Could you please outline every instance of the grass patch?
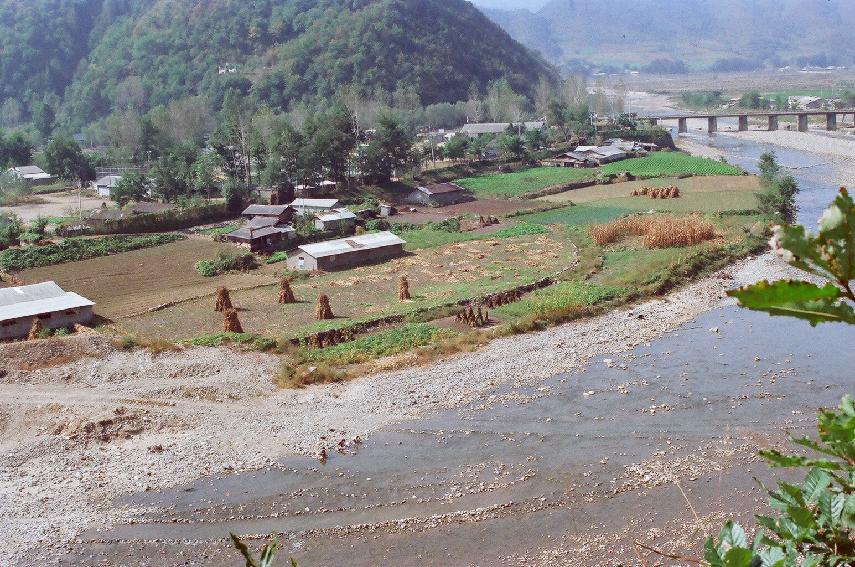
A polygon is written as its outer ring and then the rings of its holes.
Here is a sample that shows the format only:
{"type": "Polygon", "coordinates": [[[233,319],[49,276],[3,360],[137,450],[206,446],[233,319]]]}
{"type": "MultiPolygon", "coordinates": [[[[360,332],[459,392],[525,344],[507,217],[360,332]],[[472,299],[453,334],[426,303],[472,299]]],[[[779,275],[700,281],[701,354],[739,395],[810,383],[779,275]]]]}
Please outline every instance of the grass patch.
{"type": "Polygon", "coordinates": [[[496,308],[492,312],[503,317],[510,318],[522,317],[532,315],[542,316],[550,312],[566,309],[571,306],[592,306],[604,301],[613,299],[625,294],[625,288],[613,286],[608,286],[576,281],[567,281],[533,292],[520,301],[496,308]]]}
{"type": "Polygon", "coordinates": [[[99,238],[68,238],[59,243],[27,248],[12,248],[0,252],[0,270],[11,272],[32,268],[41,267],[105,256],[172,243],[187,237],[176,234],[153,234],[136,236],[110,236],[99,238]]]}
{"type": "Polygon", "coordinates": [[[426,249],[460,242],[496,238],[511,238],[548,233],[549,231],[544,225],[527,222],[523,222],[502,229],[493,233],[470,232],[452,231],[431,226],[421,228],[401,230],[397,233],[407,242],[405,248],[409,250],[426,249]]]}
{"type": "Polygon", "coordinates": [[[252,333],[241,333],[221,332],[197,337],[184,342],[192,346],[213,347],[219,347],[228,344],[247,346],[253,349],[261,351],[268,351],[274,349],[277,345],[276,339],[269,337],[252,333]]]}
{"type": "Polygon", "coordinates": [[[526,215],[520,217],[524,222],[529,223],[547,225],[553,224],[572,225],[587,225],[608,222],[612,220],[637,211],[635,208],[621,207],[602,205],[579,205],[564,207],[543,212],[526,215]]]}
{"type": "Polygon", "coordinates": [[[680,152],[661,151],[652,153],[644,157],[634,158],[608,164],[600,168],[603,174],[615,174],[627,171],[636,176],[657,176],[687,174],[704,175],[742,175],[742,171],[737,167],[715,160],[693,156],[680,152]]]}
{"type": "Polygon", "coordinates": [[[482,197],[517,197],[530,192],[553,186],[589,179],[593,177],[593,170],[550,167],[536,167],[515,172],[484,175],[459,179],[454,182],[482,197]]]}
{"type": "Polygon", "coordinates": [[[203,235],[218,236],[223,236],[235,231],[239,229],[241,225],[235,224],[230,224],[222,226],[203,229],[199,230],[198,233],[203,235]]]}
{"type": "Polygon", "coordinates": [[[269,265],[285,261],[289,258],[287,252],[283,251],[276,251],[269,257],[265,260],[265,264],[269,265]]]}
{"type": "Polygon", "coordinates": [[[301,349],[300,356],[304,362],[325,362],[335,364],[351,364],[394,355],[422,346],[431,344],[439,338],[450,336],[453,332],[422,323],[410,323],[398,328],[389,329],[361,337],[354,341],[320,349],[301,349]]]}
{"type": "Polygon", "coordinates": [[[214,277],[226,273],[236,271],[246,271],[254,269],[257,267],[255,256],[250,252],[243,252],[235,254],[222,252],[213,260],[202,260],[197,262],[194,266],[197,272],[204,277],[214,277]]]}
{"type": "Polygon", "coordinates": [[[538,224],[526,223],[525,222],[502,229],[490,235],[494,238],[510,238],[528,235],[544,234],[549,232],[549,229],[542,225],[538,224]]]}

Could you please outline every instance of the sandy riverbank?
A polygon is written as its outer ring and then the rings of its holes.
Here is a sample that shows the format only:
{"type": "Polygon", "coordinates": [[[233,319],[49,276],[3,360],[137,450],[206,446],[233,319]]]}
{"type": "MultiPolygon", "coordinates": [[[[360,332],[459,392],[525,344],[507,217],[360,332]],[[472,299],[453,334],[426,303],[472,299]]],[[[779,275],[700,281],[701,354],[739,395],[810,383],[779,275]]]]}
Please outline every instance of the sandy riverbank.
{"type": "MultiPolygon", "coordinates": [[[[828,182],[849,186],[855,186],[855,143],[855,137],[849,134],[839,133],[813,132],[801,132],[784,130],[771,131],[723,132],[719,134],[758,143],[768,144],[809,153],[818,156],[818,162],[831,163],[839,177],[828,182]]],[[[691,144],[690,152],[698,150],[698,144],[691,144]]]]}
{"type": "Polygon", "coordinates": [[[40,545],[49,555],[63,550],[63,543],[87,528],[100,528],[123,522],[127,512],[110,504],[113,498],[142,490],[155,490],[182,484],[208,475],[263,468],[285,454],[313,454],[321,443],[331,446],[341,437],[366,436],[387,424],[410,419],[475,400],[491,403],[486,393],[502,383],[535,383],[561,372],[576,370],[594,356],[622,352],[654,339],[722,303],[725,289],[763,277],[783,277],[789,270],[770,254],[739,264],[663,298],[538,333],[497,340],[476,353],[457,356],[431,366],[386,373],[343,384],[280,392],[270,382],[278,363],[275,357],[257,354],[237,354],[225,349],[196,349],[158,354],[118,351],[102,338],[74,338],[76,349],[64,344],[60,351],[93,355],[64,365],[36,370],[22,370],[33,354],[4,346],[5,372],[0,373],[0,454],[0,555],[16,558],[40,545]]]}

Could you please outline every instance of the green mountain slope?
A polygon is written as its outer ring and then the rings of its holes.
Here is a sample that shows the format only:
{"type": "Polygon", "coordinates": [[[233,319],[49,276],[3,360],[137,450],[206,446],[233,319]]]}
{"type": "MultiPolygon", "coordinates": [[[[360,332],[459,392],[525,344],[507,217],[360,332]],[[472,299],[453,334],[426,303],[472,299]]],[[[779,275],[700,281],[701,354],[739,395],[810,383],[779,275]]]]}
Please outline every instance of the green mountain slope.
{"type": "Polygon", "coordinates": [[[204,94],[216,103],[229,87],[256,94],[260,101],[282,109],[299,102],[317,103],[332,96],[344,85],[355,85],[367,94],[398,91],[417,92],[423,104],[464,99],[473,84],[482,89],[490,81],[505,77],[517,91],[529,94],[541,76],[554,76],[554,70],[539,56],[521,46],[468,2],[457,0],[0,0],[0,17],[13,25],[0,28],[0,68],[3,74],[0,99],[15,98],[28,109],[49,92],[63,97],[63,116],[72,125],[86,124],[119,108],[149,109],[189,95],[204,94]],[[234,72],[219,73],[222,67],[234,72]]]}
{"type": "Polygon", "coordinates": [[[608,2],[590,2],[586,0],[552,0],[536,12],[524,10],[507,11],[487,9],[487,14],[517,39],[533,49],[539,49],[552,61],[559,64],[580,61],[603,65],[643,67],[655,59],[683,60],[689,68],[698,70],[713,68],[726,71],[729,64],[739,67],[817,64],[828,65],[852,65],[855,59],[855,44],[850,40],[855,17],[850,0],[612,0],[608,2]]]}

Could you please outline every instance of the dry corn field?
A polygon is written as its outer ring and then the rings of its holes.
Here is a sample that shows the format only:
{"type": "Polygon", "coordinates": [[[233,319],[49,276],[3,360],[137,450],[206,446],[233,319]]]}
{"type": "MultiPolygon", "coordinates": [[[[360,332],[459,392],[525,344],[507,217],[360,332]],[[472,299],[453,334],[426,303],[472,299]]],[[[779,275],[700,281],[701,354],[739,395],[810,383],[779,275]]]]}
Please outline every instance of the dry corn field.
{"type": "Polygon", "coordinates": [[[638,236],[643,238],[644,246],[648,248],[664,248],[692,246],[713,239],[718,236],[712,223],[697,217],[686,217],[633,215],[605,224],[591,226],[588,231],[598,246],[616,242],[628,236],[638,236]]]}
{"type": "Polygon", "coordinates": [[[647,196],[653,199],[661,199],[680,198],[680,191],[678,187],[674,186],[670,186],[668,187],[643,187],[639,189],[633,189],[630,196],[647,196]]]}

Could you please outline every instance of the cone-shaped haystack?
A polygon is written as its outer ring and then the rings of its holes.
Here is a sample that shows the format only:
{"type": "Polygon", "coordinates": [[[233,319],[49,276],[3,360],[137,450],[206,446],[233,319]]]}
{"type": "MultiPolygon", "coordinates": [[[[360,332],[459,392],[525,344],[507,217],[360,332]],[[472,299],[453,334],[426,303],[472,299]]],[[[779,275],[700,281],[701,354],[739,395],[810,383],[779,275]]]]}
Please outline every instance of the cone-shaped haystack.
{"type": "Polygon", "coordinates": [[[318,297],[316,308],[316,318],[319,320],[325,320],[334,319],[334,315],[331,309],[329,299],[326,294],[321,293],[318,297]]]}
{"type": "Polygon", "coordinates": [[[228,310],[233,308],[233,306],[230,299],[230,295],[228,289],[224,287],[220,287],[216,289],[215,304],[215,312],[225,312],[228,310]]]}
{"type": "Polygon", "coordinates": [[[401,275],[399,282],[399,301],[409,300],[411,297],[409,290],[409,286],[407,278],[405,275],[401,275]]]}
{"type": "Polygon", "coordinates": [[[244,333],[238,317],[237,311],[233,309],[229,309],[224,312],[224,332],[231,333],[244,333]]]}
{"type": "Polygon", "coordinates": [[[287,278],[282,278],[280,282],[280,290],[278,300],[278,304],[288,304],[295,303],[296,301],[293,291],[287,278]]]}
{"type": "Polygon", "coordinates": [[[43,331],[43,327],[41,321],[37,318],[33,318],[33,322],[31,328],[27,337],[28,340],[34,340],[39,338],[39,334],[43,331]]]}

